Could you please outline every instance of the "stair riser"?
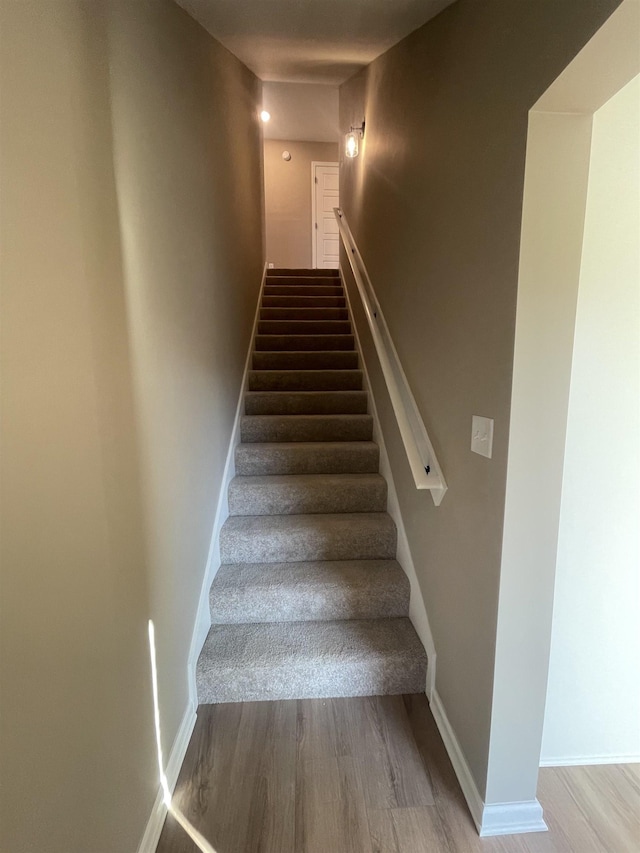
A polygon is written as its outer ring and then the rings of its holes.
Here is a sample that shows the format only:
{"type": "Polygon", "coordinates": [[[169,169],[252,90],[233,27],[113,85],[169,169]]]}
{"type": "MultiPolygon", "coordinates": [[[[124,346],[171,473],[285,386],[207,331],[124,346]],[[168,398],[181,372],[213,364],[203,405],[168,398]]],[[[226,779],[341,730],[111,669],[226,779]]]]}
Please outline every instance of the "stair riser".
{"type": "Polygon", "coordinates": [[[265,335],[351,335],[351,325],[350,321],[330,320],[264,320],[258,322],[258,334],[265,335]]]}
{"type": "Polygon", "coordinates": [[[362,371],[306,371],[250,371],[248,379],[249,391],[309,391],[362,390],[362,371]]]}
{"type": "Polygon", "coordinates": [[[358,482],[342,482],[338,488],[321,484],[315,486],[307,481],[301,485],[289,484],[255,484],[242,482],[243,478],[239,476],[229,485],[229,515],[238,516],[332,513],[385,512],[387,497],[386,482],[382,479],[373,483],[369,481],[362,484],[358,482]]]}
{"type": "Polygon", "coordinates": [[[336,286],[340,282],[333,276],[310,276],[286,275],[278,275],[276,276],[268,276],[266,280],[266,285],[289,286],[312,286],[316,285],[331,286],[336,286]]]}
{"type": "Polygon", "coordinates": [[[285,320],[292,320],[296,321],[305,320],[315,321],[322,320],[340,320],[344,321],[348,320],[348,312],[346,308],[316,307],[304,308],[306,307],[263,307],[260,311],[260,318],[262,321],[285,320]]]}
{"type": "Polygon", "coordinates": [[[379,529],[369,529],[337,532],[311,528],[301,531],[288,531],[280,536],[274,531],[263,531],[259,536],[247,531],[233,531],[223,526],[220,537],[220,550],[222,563],[275,562],[295,562],[315,560],[345,560],[394,559],[396,550],[396,540],[395,529],[380,525],[379,529]]]}
{"type": "Polygon", "coordinates": [[[250,588],[226,590],[221,593],[212,588],[210,596],[210,611],[212,624],[237,624],[344,619],[362,619],[402,617],[408,615],[409,599],[409,584],[405,575],[405,582],[394,578],[393,582],[382,583],[373,578],[368,585],[366,596],[360,586],[298,586],[270,588],[262,585],[250,588]]]}
{"type": "Polygon", "coordinates": [[[241,442],[307,442],[368,441],[372,440],[373,424],[371,416],[367,415],[356,416],[307,418],[303,416],[244,416],[241,420],[241,442]]]}
{"type": "Polygon", "coordinates": [[[390,660],[380,659],[364,665],[360,663],[337,663],[314,667],[311,672],[307,661],[270,668],[267,681],[259,670],[254,670],[249,663],[242,672],[220,670],[215,681],[206,678],[205,674],[198,673],[198,697],[200,704],[210,704],[249,701],[269,701],[309,698],[328,698],[425,693],[425,666],[422,660],[390,660]]]}
{"type": "Polygon", "coordinates": [[[409,612],[410,590],[409,580],[396,560],[369,560],[365,561],[324,561],[293,563],[265,563],[238,565],[222,565],[216,575],[209,597],[211,617],[214,624],[248,624],[407,617],[409,612]]]}
{"type": "Polygon", "coordinates": [[[319,285],[302,285],[298,286],[288,285],[265,285],[264,291],[263,295],[267,297],[282,296],[295,297],[293,296],[319,297],[323,296],[328,297],[339,297],[343,296],[343,290],[341,286],[319,285]]]}
{"type": "Polygon", "coordinates": [[[387,694],[425,691],[427,657],[413,627],[406,617],[383,619],[365,619],[212,625],[197,664],[196,678],[200,702],[241,701],[321,696],[387,694]]]}
{"type": "Polygon", "coordinates": [[[262,302],[262,308],[302,308],[306,309],[327,308],[345,308],[346,302],[344,296],[321,296],[317,297],[299,296],[272,296],[264,295],[262,302]]]}
{"type": "Polygon", "coordinates": [[[346,441],[343,445],[326,443],[312,448],[280,445],[239,445],[236,450],[235,461],[236,475],[243,476],[302,474],[367,473],[376,473],[379,468],[379,450],[377,445],[373,444],[355,448],[349,446],[346,441]]]}
{"type": "Polygon", "coordinates": [[[342,335],[257,335],[255,339],[255,350],[260,351],[350,351],[354,350],[354,339],[352,335],[344,334],[342,335]]]}
{"type": "Polygon", "coordinates": [[[367,393],[363,391],[274,392],[264,392],[250,392],[245,395],[245,415],[252,415],[347,414],[367,414],[367,393]]]}
{"type": "Polygon", "coordinates": [[[210,604],[212,624],[240,624],[270,622],[305,621],[340,619],[390,618],[405,616],[408,608],[408,594],[405,600],[395,591],[380,590],[375,602],[366,601],[363,607],[361,589],[342,591],[334,597],[331,591],[323,595],[322,591],[293,590],[287,593],[280,590],[274,594],[267,594],[261,589],[257,591],[221,599],[212,591],[210,604]]]}
{"type": "Polygon", "coordinates": [[[343,370],[349,370],[358,368],[358,354],[354,351],[288,351],[272,352],[265,351],[261,352],[254,352],[252,358],[252,366],[254,370],[320,370],[324,369],[343,370]]]}
{"type": "Polygon", "coordinates": [[[306,278],[311,277],[334,277],[339,278],[339,270],[335,269],[307,268],[272,268],[267,271],[267,280],[273,277],[282,276],[301,276],[306,278]]]}

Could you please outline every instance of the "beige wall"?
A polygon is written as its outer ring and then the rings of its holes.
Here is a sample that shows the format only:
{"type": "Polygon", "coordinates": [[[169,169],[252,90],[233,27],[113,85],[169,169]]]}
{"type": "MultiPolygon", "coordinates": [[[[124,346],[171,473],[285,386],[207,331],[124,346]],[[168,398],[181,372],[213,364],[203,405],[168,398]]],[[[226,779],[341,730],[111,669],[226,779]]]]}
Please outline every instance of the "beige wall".
{"type": "Polygon", "coordinates": [[[337,85],[265,81],[263,85],[262,106],[270,112],[271,117],[269,122],[263,125],[263,135],[265,139],[278,140],[322,142],[336,144],[339,136],[338,120],[339,116],[339,94],[337,85]]]}
{"type": "Polygon", "coordinates": [[[617,1],[573,0],[514,4],[508,0],[460,0],[341,87],[341,130],[366,119],[366,134],[359,158],[341,163],[341,201],[372,278],[404,368],[450,488],[441,507],[435,508],[429,494],[415,490],[368,333],[358,318],[407,530],[437,649],[437,688],[482,797],[486,789],[503,523],[520,226],[528,110],[616,6],[617,1]],[[494,457],[490,460],[469,452],[472,414],[495,418],[494,457]]]}
{"type": "Polygon", "coordinates": [[[165,750],[169,750],[187,704],[186,660],[261,272],[261,145],[255,114],[260,82],[171,2],[91,3],[62,0],[56,3],[2,2],[2,401],[1,732],[2,800],[0,847],[13,853],[110,853],[136,850],[158,788],[149,679],[147,618],[156,620],[165,750]]]}
{"type": "Polygon", "coordinates": [[[338,143],[301,142],[276,140],[264,140],[264,149],[266,248],[267,261],[278,267],[307,268],[312,267],[312,224],[311,165],[312,161],[329,162],[338,162],[338,143]],[[282,160],[282,153],[285,149],[291,153],[291,161],[282,160]]]}
{"type": "Polygon", "coordinates": [[[158,646],[159,684],[169,748],[186,703],[186,658],[211,537],[214,517],[262,273],[261,141],[256,108],[260,103],[260,84],[256,77],[173,3],[133,3],[123,0],[109,15],[114,153],[143,482],[151,576],[149,586],[158,646]]]}

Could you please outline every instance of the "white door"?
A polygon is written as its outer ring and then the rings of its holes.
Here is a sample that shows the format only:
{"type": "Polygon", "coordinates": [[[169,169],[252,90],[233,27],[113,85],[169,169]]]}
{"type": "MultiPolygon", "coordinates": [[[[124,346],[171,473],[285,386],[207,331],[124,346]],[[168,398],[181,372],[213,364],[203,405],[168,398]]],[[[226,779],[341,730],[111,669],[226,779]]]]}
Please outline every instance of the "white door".
{"type": "Polygon", "coordinates": [[[313,221],[312,225],[313,263],[313,268],[339,268],[339,232],[333,209],[339,206],[339,190],[338,163],[323,163],[313,162],[312,167],[312,201],[313,221]]]}

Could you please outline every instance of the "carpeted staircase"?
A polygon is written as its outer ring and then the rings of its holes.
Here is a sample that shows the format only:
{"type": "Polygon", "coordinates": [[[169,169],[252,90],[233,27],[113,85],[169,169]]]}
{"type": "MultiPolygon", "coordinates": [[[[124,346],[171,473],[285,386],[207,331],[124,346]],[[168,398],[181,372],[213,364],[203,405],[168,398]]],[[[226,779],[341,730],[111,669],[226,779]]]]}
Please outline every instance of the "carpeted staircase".
{"type": "Polygon", "coordinates": [[[387,485],[378,472],[379,449],[372,441],[372,423],[339,273],[333,270],[270,270],[266,280],[236,459],[236,475],[229,487],[229,516],[220,533],[221,566],[210,590],[212,626],[197,664],[197,683],[200,703],[424,692],[426,676],[426,654],[408,618],[409,581],[396,560],[396,527],[386,511],[387,485]]]}

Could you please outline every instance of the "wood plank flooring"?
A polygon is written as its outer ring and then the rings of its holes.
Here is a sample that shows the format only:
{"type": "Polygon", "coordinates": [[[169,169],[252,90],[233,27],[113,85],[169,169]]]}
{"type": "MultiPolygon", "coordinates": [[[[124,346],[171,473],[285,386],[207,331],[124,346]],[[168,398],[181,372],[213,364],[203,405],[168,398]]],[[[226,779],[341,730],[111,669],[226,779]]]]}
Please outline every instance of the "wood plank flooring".
{"type": "MultiPolygon", "coordinates": [[[[542,769],[538,793],[551,831],[510,837],[479,839],[424,695],[340,699],[299,700],[200,706],[198,718],[176,789],[175,802],[219,853],[484,853],[638,853],[640,849],[640,767],[636,765],[542,769]]],[[[169,815],[156,853],[198,853],[198,849],[169,815]]]]}

